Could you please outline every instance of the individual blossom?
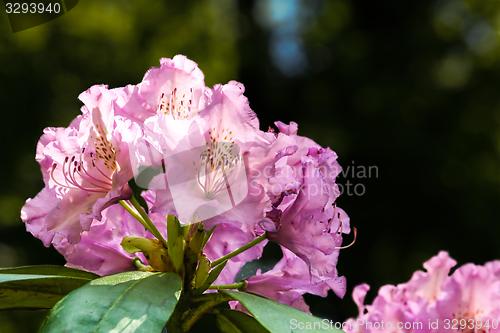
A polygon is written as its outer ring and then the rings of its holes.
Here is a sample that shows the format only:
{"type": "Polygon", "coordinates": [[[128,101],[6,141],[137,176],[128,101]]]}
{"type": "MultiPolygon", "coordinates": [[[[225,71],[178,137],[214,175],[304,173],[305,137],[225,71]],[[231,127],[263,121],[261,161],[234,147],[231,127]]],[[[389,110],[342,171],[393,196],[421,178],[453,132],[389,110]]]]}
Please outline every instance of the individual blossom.
{"type": "MultiPolygon", "coordinates": [[[[204,75],[195,62],[182,55],[177,55],[172,58],[164,58],[160,59],[160,67],[154,67],[147,71],[141,83],[137,84],[137,96],[132,96],[132,99],[137,98],[136,102],[139,102],[144,112],[149,112],[150,117],[158,114],[167,115],[178,120],[191,118],[202,109],[204,108],[205,98],[207,91],[204,81],[204,75]]],[[[137,113],[138,106],[134,105],[135,107],[125,108],[133,113],[137,113]]]]}
{"type": "Polygon", "coordinates": [[[245,88],[241,83],[231,80],[228,84],[216,85],[212,90],[211,102],[204,111],[200,114],[203,121],[204,150],[201,156],[200,167],[196,174],[202,196],[210,201],[210,207],[215,203],[221,207],[208,217],[206,224],[213,224],[223,221],[230,220],[234,223],[238,223],[241,228],[254,234],[257,223],[264,219],[265,197],[260,188],[253,186],[256,171],[253,166],[259,158],[259,152],[266,149],[273,137],[259,129],[259,120],[249,105],[248,99],[244,96],[245,88]]]}
{"type": "MultiPolygon", "coordinates": [[[[162,158],[166,155],[172,154],[176,149],[180,150],[183,146],[196,139],[189,136],[195,134],[191,132],[199,112],[205,108],[210,90],[205,86],[203,74],[195,62],[181,55],[177,55],[171,59],[167,58],[161,58],[159,67],[154,67],[147,71],[142,81],[135,86],[128,86],[125,93],[120,96],[118,104],[122,105],[123,112],[133,118],[141,121],[141,130],[131,143],[131,158],[136,178],[142,170],[141,167],[152,167],[161,166],[162,158]]],[[[155,186],[145,181],[143,185],[150,186],[155,186]]]]}
{"type": "Polygon", "coordinates": [[[368,285],[364,284],[356,287],[353,292],[353,298],[358,306],[359,314],[358,318],[349,319],[345,324],[346,331],[359,333],[384,332],[431,332],[435,333],[444,332],[500,332],[500,288],[499,261],[490,262],[484,265],[465,264],[457,269],[450,275],[450,270],[456,265],[456,261],[449,257],[448,253],[443,251],[423,264],[426,271],[416,271],[408,282],[396,285],[388,285],[381,287],[371,305],[365,305],[365,297],[369,289],[368,285]],[[402,323],[415,323],[410,327],[401,327],[402,323]],[[378,324],[384,322],[383,326],[378,324]]]}
{"type": "Polygon", "coordinates": [[[126,132],[133,130],[133,126],[126,118],[115,115],[116,90],[108,90],[106,86],[93,86],[78,97],[84,104],[81,114],[66,128],[46,128],[37,145],[36,160],[40,165],[45,185],[44,189],[33,199],[28,199],[21,212],[21,217],[29,231],[47,246],[65,240],[74,243],[78,242],[82,231],[88,230],[94,218],[100,219],[100,212],[111,204],[131,194],[127,184],[132,176],[127,147],[123,140],[126,132]]]}
{"type": "Polygon", "coordinates": [[[301,259],[309,266],[309,273],[303,279],[317,279],[332,283],[331,287],[341,298],[345,291],[345,285],[339,289],[339,282],[336,266],[343,239],[342,235],[350,232],[349,218],[342,209],[336,206],[336,199],[341,194],[335,181],[341,169],[337,161],[337,155],[331,149],[322,147],[310,139],[297,135],[297,124],[293,123],[288,125],[277,121],[278,132],[274,141],[270,146],[267,156],[260,164],[261,176],[259,182],[263,185],[266,195],[269,199],[266,214],[266,218],[261,224],[268,234],[270,239],[288,249],[301,259]]]}
{"type": "Polygon", "coordinates": [[[210,220],[208,224],[229,219],[241,225],[254,225],[264,217],[262,191],[249,191],[248,166],[249,152],[255,147],[269,143],[267,133],[260,131],[258,119],[250,107],[242,84],[232,81],[224,85],[217,85],[210,89],[204,86],[203,75],[195,63],[182,56],[177,56],[172,59],[163,59],[159,68],[150,69],[139,86],[138,96],[152,113],[144,122],[143,135],[138,136],[134,142],[131,155],[136,178],[142,187],[156,190],[157,201],[152,210],[154,212],[163,212],[174,209],[182,223],[191,223],[210,220]]]}

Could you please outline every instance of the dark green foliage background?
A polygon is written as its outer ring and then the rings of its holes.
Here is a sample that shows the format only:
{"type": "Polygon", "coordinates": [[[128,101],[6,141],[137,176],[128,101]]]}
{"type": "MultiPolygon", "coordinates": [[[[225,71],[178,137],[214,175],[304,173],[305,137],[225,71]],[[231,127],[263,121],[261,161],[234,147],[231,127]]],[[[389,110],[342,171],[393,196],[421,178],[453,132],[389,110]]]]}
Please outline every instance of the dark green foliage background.
{"type": "MultiPolygon", "coordinates": [[[[157,64],[159,57],[182,53],[197,61],[205,73],[208,84],[236,79],[244,83],[252,106],[266,129],[274,120],[299,121],[301,133],[331,147],[339,154],[341,165],[377,166],[378,178],[340,180],[365,184],[366,193],[362,196],[343,196],[339,202],[360,230],[357,245],[341,253],[339,271],[348,278],[349,289],[346,299],[306,297],[315,314],[339,320],[356,314],[350,296],[352,286],[366,281],[376,288],[383,284],[405,281],[426,259],[445,248],[461,263],[472,261],[480,263],[500,257],[498,213],[500,188],[500,2],[492,0],[347,1],[282,1],[282,6],[296,6],[296,19],[281,22],[281,27],[295,24],[294,36],[300,43],[306,65],[282,71],[271,58],[271,50],[278,26],[272,23],[269,1],[110,1],[84,0],[61,18],[23,32],[12,34],[6,15],[0,15],[0,104],[2,111],[0,138],[2,161],[0,165],[0,266],[51,263],[63,263],[62,257],[25,232],[18,215],[25,198],[35,195],[43,185],[34,157],[36,142],[46,126],[66,126],[79,111],[78,94],[94,83],[107,83],[112,87],[140,81],[146,69],[157,64]]],[[[0,313],[0,332],[32,332],[38,325],[42,314],[22,311],[0,313]]]]}

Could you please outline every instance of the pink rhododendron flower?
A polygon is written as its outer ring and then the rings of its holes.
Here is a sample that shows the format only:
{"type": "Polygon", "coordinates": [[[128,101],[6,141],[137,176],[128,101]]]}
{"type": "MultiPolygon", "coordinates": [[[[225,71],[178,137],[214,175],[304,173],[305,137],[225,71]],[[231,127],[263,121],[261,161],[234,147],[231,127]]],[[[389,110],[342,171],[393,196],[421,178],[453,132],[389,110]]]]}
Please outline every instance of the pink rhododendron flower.
{"type": "Polygon", "coordinates": [[[148,72],[139,87],[139,95],[149,110],[157,111],[144,121],[143,135],[137,137],[133,144],[132,163],[135,167],[136,179],[146,170],[152,167],[159,171],[151,178],[146,177],[146,182],[140,185],[157,191],[157,203],[152,210],[158,212],[174,207],[178,217],[184,223],[191,223],[216,217],[222,221],[239,216],[242,223],[254,225],[263,218],[262,192],[254,196],[255,191],[249,195],[246,156],[253,147],[269,143],[267,133],[260,131],[257,117],[250,108],[242,84],[233,81],[223,85],[216,85],[212,90],[204,87],[203,76],[195,64],[182,57],[175,57],[171,61],[163,60],[161,66],[148,72]]]}
{"type": "MultiPolygon", "coordinates": [[[[171,59],[167,58],[160,59],[160,67],[151,68],[145,75],[142,81],[138,86],[137,97],[141,100],[142,108],[151,115],[161,114],[168,115],[174,119],[187,119],[191,118],[204,108],[204,96],[207,90],[204,83],[204,76],[202,72],[198,67],[196,63],[182,55],[177,55],[171,59]]],[[[138,110],[135,108],[130,111],[137,114],[138,110]]]]}
{"type": "Polygon", "coordinates": [[[36,159],[40,165],[46,187],[33,199],[28,199],[21,212],[21,218],[26,224],[28,230],[43,241],[46,246],[66,239],[71,243],[77,243],[81,231],[88,230],[93,219],[98,218],[102,209],[121,198],[130,195],[127,183],[132,176],[127,147],[123,140],[121,132],[129,129],[131,125],[122,117],[114,115],[116,91],[109,90],[104,86],[94,86],[79,96],[84,103],[81,114],[66,128],[46,128],[37,146],[36,159]]]}
{"type": "MultiPolygon", "coordinates": [[[[131,144],[132,160],[136,177],[141,170],[140,167],[153,167],[160,165],[164,156],[172,154],[179,145],[189,144],[191,135],[195,134],[192,128],[196,123],[195,119],[199,112],[205,108],[210,90],[205,86],[203,74],[194,62],[181,55],[177,55],[172,59],[164,58],[160,59],[160,67],[151,68],[144,76],[142,82],[135,86],[129,86],[126,94],[121,95],[119,104],[123,105],[123,111],[127,114],[143,123],[142,129],[131,144]],[[149,156],[152,152],[156,156],[149,156]],[[145,135],[146,140],[142,140],[145,135]]],[[[155,186],[148,182],[141,185],[155,186]]]]}
{"type": "MultiPolygon", "coordinates": [[[[277,121],[279,132],[269,149],[268,156],[260,166],[262,170],[260,182],[262,183],[269,201],[265,220],[261,224],[268,232],[270,239],[275,241],[291,251],[309,265],[312,278],[329,281],[337,281],[336,265],[339,251],[342,246],[342,234],[350,232],[349,219],[343,210],[336,206],[335,202],[340,193],[335,181],[341,169],[336,160],[338,156],[328,148],[323,148],[310,139],[297,135],[297,124],[293,123],[286,125],[277,121]]],[[[335,291],[339,296],[343,296],[343,292],[339,292],[339,287],[335,284],[335,291]]]]}
{"type": "Polygon", "coordinates": [[[482,265],[467,264],[458,268],[449,276],[450,270],[457,263],[445,252],[441,252],[424,264],[425,271],[416,271],[408,282],[397,285],[387,285],[382,287],[371,305],[364,305],[364,300],[369,287],[365,284],[356,287],[353,292],[353,298],[359,308],[359,317],[347,321],[345,326],[347,332],[436,332],[500,332],[500,276],[499,271],[500,261],[495,261],[482,265]],[[402,323],[414,323],[411,329],[401,327],[402,323]],[[456,324],[456,328],[452,328],[453,320],[456,324]],[[384,321],[383,327],[379,324],[384,321]]]}
{"type": "Polygon", "coordinates": [[[208,219],[208,223],[215,223],[219,220],[223,221],[228,219],[240,222],[242,228],[253,232],[257,223],[263,219],[265,205],[263,192],[253,187],[252,182],[256,170],[252,167],[256,152],[260,151],[270,144],[271,136],[259,129],[259,122],[257,116],[251,109],[247,99],[244,95],[244,86],[240,83],[232,81],[224,85],[216,85],[213,89],[211,102],[201,114],[204,126],[204,134],[206,150],[202,158],[203,172],[199,174],[202,189],[205,196],[218,198],[225,210],[218,214],[214,214],[213,219],[208,219]]]}
{"type": "MultiPolygon", "coordinates": [[[[342,298],[345,292],[345,279],[338,276],[336,266],[343,235],[350,232],[349,217],[335,204],[339,193],[335,180],[340,171],[335,152],[297,134],[297,124],[276,123],[279,133],[260,131],[258,118],[250,107],[243,84],[234,81],[209,88],[205,86],[203,74],[195,62],[179,55],[171,59],[160,59],[160,66],[149,70],[139,84],[113,89],[96,85],[79,96],[83,103],[82,112],[67,128],[47,128],[39,141],[36,158],[41,166],[45,187],[36,197],[27,201],[21,213],[28,230],[43,241],[46,246],[52,244],[66,259],[67,265],[105,275],[133,269],[132,259],[137,255],[125,251],[121,244],[125,236],[153,238],[147,228],[161,241],[127,238],[124,244],[129,251],[141,250],[138,256],[147,266],[146,253],[157,251],[160,255],[151,258],[150,267],[138,265],[141,269],[178,270],[164,245],[166,216],[175,215],[184,224],[201,222],[206,230],[215,229],[204,250],[204,255],[212,262],[251,242],[265,231],[268,239],[282,245],[283,257],[273,269],[248,279],[247,290],[308,311],[302,295],[309,293],[325,297],[330,289],[342,298]],[[138,186],[148,190],[141,194],[148,204],[148,216],[143,212],[128,186],[132,177],[138,186]],[[152,245],[148,249],[134,248],[130,242],[152,245]],[[135,210],[143,214],[136,220],[124,207],[137,216],[135,210]]],[[[245,264],[260,257],[267,240],[260,236],[258,244],[231,258],[217,280],[217,284],[232,284],[245,264]]]]}

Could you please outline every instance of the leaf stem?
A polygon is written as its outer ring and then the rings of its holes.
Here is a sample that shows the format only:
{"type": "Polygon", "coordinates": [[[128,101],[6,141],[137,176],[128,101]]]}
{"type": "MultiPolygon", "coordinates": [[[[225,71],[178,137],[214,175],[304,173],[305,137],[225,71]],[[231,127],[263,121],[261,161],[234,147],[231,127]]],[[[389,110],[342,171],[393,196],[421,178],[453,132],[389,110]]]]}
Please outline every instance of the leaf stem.
{"type": "Polygon", "coordinates": [[[219,265],[228,260],[247,250],[252,247],[263,241],[267,238],[265,233],[250,242],[239,248],[212,262],[211,265],[212,268],[219,265]]]}
{"type": "Polygon", "coordinates": [[[127,201],[123,200],[119,200],[119,204],[124,208],[137,220],[146,228],[147,228],[145,221],[142,218],[137,212],[127,201]]]}
{"type": "Polygon", "coordinates": [[[245,287],[246,285],[246,281],[241,281],[239,282],[230,284],[216,285],[212,285],[207,289],[215,290],[234,289],[241,289],[245,287]]]}
{"type": "Polygon", "coordinates": [[[130,200],[130,201],[133,206],[139,213],[148,226],[148,230],[159,240],[167,247],[167,242],[156,227],[137,199],[133,194],[130,200]]]}
{"type": "Polygon", "coordinates": [[[138,221],[149,231],[160,241],[167,247],[167,243],[159,231],[154,224],[135,197],[136,196],[132,196],[129,202],[125,200],[119,200],[119,204],[123,207],[138,221]]]}

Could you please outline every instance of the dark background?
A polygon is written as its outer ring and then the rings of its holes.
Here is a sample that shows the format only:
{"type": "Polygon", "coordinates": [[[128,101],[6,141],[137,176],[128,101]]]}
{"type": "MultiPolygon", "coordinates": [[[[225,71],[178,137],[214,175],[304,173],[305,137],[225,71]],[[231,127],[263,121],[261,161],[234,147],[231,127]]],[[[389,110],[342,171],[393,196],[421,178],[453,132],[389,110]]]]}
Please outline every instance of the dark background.
{"type": "MultiPolygon", "coordinates": [[[[235,79],[245,84],[250,102],[265,129],[276,120],[299,122],[299,132],[336,151],[343,166],[357,169],[372,167],[372,177],[345,177],[339,182],[357,184],[358,195],[343,195],[339,201],[360,231],[356,246],[341,252],[339,271],[348,278],[349,291],[345,299],[306,297],[314,314],[340,320],[357,314],[349,293],[356,284],[367,281],[375,289],[383,284],[404,282],[427,259],[443,248],[461,263],[472,262],[480,263],[500,257],[498,211],[500,200],[500,61],[500,2],[491,0],[355,1],[351,0],[311,1],[262,0],[254,1],[118,1],[82,0],[73,10],[52,22],[18,33],[11,32],[6,15],[0,15],[0,105],[1,109],[0,266],[64,262],[61,257],[25,231],[18,214],[25,199],[34,196],[43,186],[34,156],[36,143],[44,127],[67,125],[79,112],[78,94],[93,84],[107,83],[112,87],[139,82],[147,68],[158,64],[158,58],[182,53],[198,62],[209,85],[235,79]]],[[[21,311],[0,312],[0,332],[32,332],[44,314],[21,311]]]]}

